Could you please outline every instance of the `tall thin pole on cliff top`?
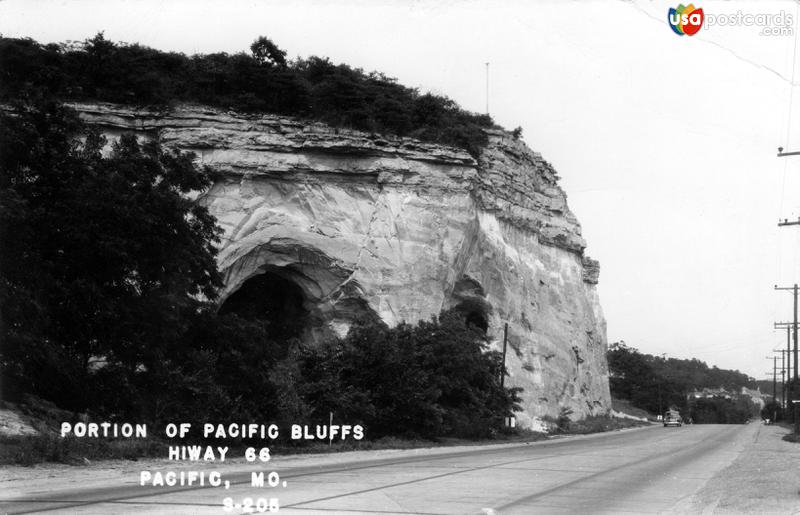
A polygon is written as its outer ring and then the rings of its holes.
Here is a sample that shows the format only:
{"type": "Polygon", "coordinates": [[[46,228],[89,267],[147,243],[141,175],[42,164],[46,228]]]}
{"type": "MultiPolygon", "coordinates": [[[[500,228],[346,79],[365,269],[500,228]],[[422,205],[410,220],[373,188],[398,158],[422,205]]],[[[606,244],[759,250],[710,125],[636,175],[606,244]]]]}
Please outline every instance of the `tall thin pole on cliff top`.
{"type": "Polygon", "coordinates": [[[505,371],[506,356],[507,346],[508,323],[505,323],[504,329],[503,350],[502,355],[502,359],[501,376],[500,381],[501,391],[504,387],[505,371]]]}
{"type": "Polygon", "coordinates": [[[486,68],[486,113],[488,116],[489,112],[489,62],[485,62],[486,68]]]}

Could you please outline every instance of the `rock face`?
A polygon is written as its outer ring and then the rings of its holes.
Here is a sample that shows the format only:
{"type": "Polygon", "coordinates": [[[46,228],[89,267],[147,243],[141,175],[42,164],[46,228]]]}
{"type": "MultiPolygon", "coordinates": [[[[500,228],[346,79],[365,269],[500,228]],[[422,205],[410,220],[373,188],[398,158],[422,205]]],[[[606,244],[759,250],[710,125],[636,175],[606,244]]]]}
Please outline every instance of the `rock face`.
{"type": "Polygon", "coordinates": [[[221,172],[219,180],[199,198],[225,229],[218,260],[225,279],[222,301],[259,274],[273,274],[298,285],[309,317],[308,337],[333,331],[343,335],[356,317],[378,317],[390,325],[427,319],[447,308],[459,308],[472,322],[485,327],[493,348],[502,349],[504,326],[508,322],[508,385],[523,386],[524,412],[517,415],[521,426],[530,426],[543,416],[557,416],[563,408],[571,408],[574,417],[608,412],[610,404],[606,358],[605,324],[597,296],[598,263],[584,256],[585,241],[552,167],[510,134],[498,130],[489,132],[489,144],[477,161],[462,150],[401,138],[379,136],[274,116],[245,116],[203,107],[184,106],[163,114],[118,106],[81,104],[74,106],[86,121],[101,127],[109,135],[133,130],[143,138],[158,137],[165,146],[194,152],[201,163],[221,172]]]}

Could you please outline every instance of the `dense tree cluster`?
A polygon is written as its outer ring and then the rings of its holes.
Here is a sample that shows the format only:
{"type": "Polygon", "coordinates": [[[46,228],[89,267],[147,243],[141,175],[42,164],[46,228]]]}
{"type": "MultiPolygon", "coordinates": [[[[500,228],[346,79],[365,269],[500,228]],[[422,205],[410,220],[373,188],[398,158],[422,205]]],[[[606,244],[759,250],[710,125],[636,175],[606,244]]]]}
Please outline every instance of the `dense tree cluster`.
{"type": "Polygon", "coordinates": [[[102,136],[83,125],[74,112],[52,101],[36,105],[20,104],[0,112],[0,366],[3,398],[12,401],[30,392],[72,411],[86,411],[105,418],[150,421],[261,420],[326,422],[330,411],[340,420],[364,424],[373,436],[390,435],[486,437],[517,407],[519,390],[498,385],[502,367],[498,353],[487,351],[483,335],[455,312],[442,314],[438,319],[390,329],[377,322],[354,326],[347,337],[312,346],[286,336],[298,333],[290,322],[268,321],[241,310],[218,310],[214,301],[220,281],[214,256],[218,228],[206,209],[191,201],[188,193],[206,188],[214,178],[209,170],[196,168],[191,154],[164,151],[157,142],[142,143],[128,135],[109,146],[102,136]]]}
{"type": "Polygon", "coordinates": [[[502,388],[498,382],[502,368],[501,353],[487,350],[484,334],[473,326],[468,326],[459,312],[444,312],[435,320],[420,322],[416,325],[402,324],[390,329],[371,324],[355,327],[344,340],[332,342],[321,349],[301,348],[289,360],[290,366],[296,366],[303,380],[298,382],[297,398],[304,400],[303,410],[316,420],[324,420],[329,410],[344,415],[346,419],[362,420],[377,435],[398,434],[427,437],[446,435],[469,437],[485,437],[502,425],[502,419],[517,409],[519,388],[502,388]]]}
{"type": "Polygon", "coordinates": [[[721,423],[738,423],[754,414],[751,400],[705,399],[690,403],[686,397],[693,391],[708,388],[723,388],[732,393],[738,393],[744,387],[755,388],[755,380],[741,372],[710,367],[705,363],[696,359],[685,359],[667,358],[641,353],[636,349],[619,342],[609,346],[608,358],[611,392],[613,397],[628,400],[635,406],[655,413],[673,406],[681,410],[685,417],[691,416],[696,422],[721,423]]]}
{"type": "Polygon", "coordinates": [[[191,155],[164,151],[155,143],[140,145],[133,136],[120,138],[106,158],[101,152],[106,141],[98,134],[85,128],[74,113],[52,102],[41,106],[23,106],[0,117],[0,293],[3,328],[2,342],[4,395],[28,391],[53,400],[65,408],[78,408],[93,400],[104,407],[107,401],[94,398],[101,387],[127,389],[141,368],[156,374],[164,364],[163,356],[185,330],[186,319],[203,306],[200,297],[213,298],[219,282],[215,260],[216,223],[206,210],[186,198],[186,193],[204,188],[211,183],[209,172],[195,168],[191,155]]]}
{"type": "Polygon", "coordinates": [[[755,416],[759,416],[760,412],[747,397],[739,397],[735,399],[717,398],[705,398],[697,399],[691,402],[688,407],[688,415],[694,423],[725,424],[737,424],[744,423],[755,416]]]}
{"type": "Polygon", "coordinates": [[[421,93],[379,73],[370,73],[342,64],[333,64],[326,58],[315,57],[287,61],[285,52],[267,38],[261,37],[252,44],[251,53],[191,55],[161,51],[136,44],[116,44],[105,39],[101,33],[79,45],[55,44],[42,45],[31,39],[0,38],[0,101],[18,98],[33,89],[42,90],[48,95],[71,101],[104,101],[145,106],[168,107],[177,102],[194,102],[249,112],[275,113],[319,120],[335,126],[405,136],[461,147],[476,155],[488,139],[483,129],[494,125],[490,117],[466,112],[446,97],[421,93]]]}
{"type": "Polygon", "coordinates": [[[307,344],[294,339],[287,348],[283,341],[273,338],[268,324],[230,314],[205,317],[189,331],[181,356],[171,361],[172,369],[167,386],[172,392],[161,408],[183,420],[200,422],[206,419],[251,420],[255,415],[286,424],[301,421],[326,425],[330,412],[338,419],[367,427],[371,437],[394,436],[433,438],[444,436],[475,438],[489,437],[502,427],[503,419],[519,409],[519,388],[500,388],[501,355],[495,351],[487,351],[482,333],[466,323],[458,312],[445,312],[434,320],[388,328],[380,323],[368,322],[354,326],[345,338],[333,338],[320,344],[307,344]]]}

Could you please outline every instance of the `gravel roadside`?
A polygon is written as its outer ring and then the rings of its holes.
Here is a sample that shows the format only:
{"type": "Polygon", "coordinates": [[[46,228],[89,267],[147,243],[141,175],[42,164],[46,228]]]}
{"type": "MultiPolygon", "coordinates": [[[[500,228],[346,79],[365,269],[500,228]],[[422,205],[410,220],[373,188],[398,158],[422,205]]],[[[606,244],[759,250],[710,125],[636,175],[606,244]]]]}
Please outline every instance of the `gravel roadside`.
{"type": "Polygon", "coordinates": [[[800,444],[783,441],[782,437],[788,433],[788,429],[778,426],[759,425],[750,438],[744,443],[742,451],[733,463],[710,479],[696,494],[678,507],[680,513],[703,514],[791,514],[800,513],[800,444]]]}

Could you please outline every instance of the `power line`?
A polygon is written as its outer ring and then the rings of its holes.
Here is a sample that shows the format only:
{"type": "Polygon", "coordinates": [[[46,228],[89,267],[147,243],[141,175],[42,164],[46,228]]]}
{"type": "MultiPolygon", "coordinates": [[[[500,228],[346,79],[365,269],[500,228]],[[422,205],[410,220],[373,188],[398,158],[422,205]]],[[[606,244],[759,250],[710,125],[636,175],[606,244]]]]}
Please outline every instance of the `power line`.
{"type": "MultiPolygon", "coordinates": [[[[788,104],[785,143],[787,146],[790,142],[793,101],[793,95],[795,82],[796,62],[796,57],[798,33],[797,27],[794,35],[792,57],[791,79],[789,83],[789,100],[788,104]]],[[[779,217],[782,211],[785,192],[785,186],[788,162],[784,160],[784,166],[779,209],[779,217]]],[[[797,19],[798,11],[798,7],[795,3],[796,11],[795,19],[797,19]]]]}
{"type": "MultiPolygon", "coordinates": [[[[761,63],[746,58],[740,55],[732,49],[714,41],[700,36],[695,36],[694,39],[713,45],[726,52],[735,58],[747,64],[764,70],[776,76],[780,79],[790,84],[795,85],[793,75],[791,79],[774,69],[761,63]]],[[[641,8],[634,1],[629,3],[637,10],[649,18],[663,25],[664,20],[653,15],[641,8]]],[[[795,30],[795,37],[797,34],[797,30],[795,30]]]]}

